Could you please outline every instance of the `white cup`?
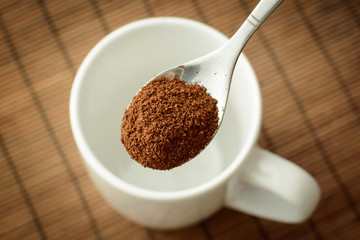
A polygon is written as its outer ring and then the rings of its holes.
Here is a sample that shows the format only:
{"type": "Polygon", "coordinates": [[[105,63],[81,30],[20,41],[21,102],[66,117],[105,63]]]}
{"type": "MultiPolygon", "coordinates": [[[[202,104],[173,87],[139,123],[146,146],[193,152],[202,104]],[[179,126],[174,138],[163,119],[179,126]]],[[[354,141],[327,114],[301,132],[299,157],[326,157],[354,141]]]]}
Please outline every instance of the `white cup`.
{"type": "Polygon", "coordinates": [[[198,22],[181,18],[163,17],[145,19],[124,26],[109,34],[94,47],[82,63],[76,76],[71,93],[70,108],[71,126],[76,142],[92,180],[106,200],[124,216],[138,223],[152,228],[169,229],[184,227],[202,220],[225,206],[256,216],[286,223],[297,223],[306,220],[311,214],[318,203],[320,192],[317,182],[305,171],[291,162],[258,147],[257,140],[261,123],[261,97],[257,79],[249,62],[243,53],[239,58],[233,77],[228,104],[223,122],[214,139],[200,155],[183,165],[168,171],[162,171],[145,168],[130,158],[120,140],[120,125],[124,111],[132,98],[143,85],[158,72],[208,53],[226,42],[228,38],[213,28],[198,22]]]}

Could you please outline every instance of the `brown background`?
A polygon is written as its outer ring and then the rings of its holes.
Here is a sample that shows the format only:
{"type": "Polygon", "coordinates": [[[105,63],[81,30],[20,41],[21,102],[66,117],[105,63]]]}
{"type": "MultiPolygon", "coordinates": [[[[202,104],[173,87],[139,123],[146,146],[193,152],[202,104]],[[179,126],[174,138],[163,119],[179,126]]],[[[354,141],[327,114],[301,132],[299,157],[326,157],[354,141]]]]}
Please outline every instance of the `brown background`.
{"type": "Polygon", "coordinates": [[[264,111],[264,120],[260,138],[260,145],[289,159],[309,171],[320,183],[322,190],[321,203],[312,218],[300,225],[286,225],[256,218],[227,209],[223,209],[202,223],[182,230],[166,232],[153,230],[139,226],[122,217],[107,205],[94,187],[85,171],[70,130],[68,108],[69,93],[75,73],[86,54],[107,33],[129,22],[147,17],[168,15],[186,17],[206,23],[231,36],[245,19],[257,2],[252,0],[171,0],[118,1],[106,0],[58,0],[38,1],[0,0],[0,7],[0,239],[239,239],[360,239],[360,76],[360,3],[356,0],[286,0],[264,24],[251,40],[244,50],[256,70],[262,88],[264,111]]]}

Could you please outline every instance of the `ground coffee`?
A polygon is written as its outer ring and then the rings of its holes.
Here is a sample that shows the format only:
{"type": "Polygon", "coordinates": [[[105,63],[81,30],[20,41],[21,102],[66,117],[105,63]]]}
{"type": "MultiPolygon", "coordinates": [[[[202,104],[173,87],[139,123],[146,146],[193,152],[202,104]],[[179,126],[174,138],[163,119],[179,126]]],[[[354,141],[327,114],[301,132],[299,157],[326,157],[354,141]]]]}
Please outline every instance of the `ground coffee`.
{"type": "Polygon", "coordinates": [[[164,77],[161,77],[150,82],[142,88],[132,100],[125,112],[121,126],[121,141],[132,158],[145,167],[156,169],[165,170],[179,166],[198,155],[206,146],[211,140],[218,126],[218,116],[217,101],[206,92],[206,88],[197,84],[185,84],[185,81],[181,80],[177,77],[169,79],[164,77]]]}

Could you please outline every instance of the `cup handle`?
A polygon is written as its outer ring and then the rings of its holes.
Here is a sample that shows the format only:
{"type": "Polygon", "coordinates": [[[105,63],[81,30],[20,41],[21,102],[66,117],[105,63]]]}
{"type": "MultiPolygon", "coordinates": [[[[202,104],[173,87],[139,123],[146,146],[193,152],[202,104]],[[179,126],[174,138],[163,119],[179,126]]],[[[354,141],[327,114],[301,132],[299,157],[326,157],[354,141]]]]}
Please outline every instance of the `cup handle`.
{"type": "Polygon", "coordinates": [[[313,212],[320,198],[320,189],[318,184],[313,177],[304,170],[295,164],[277,155],[256,146],[253,151],[254,157],[248,162],[239,175],[232,178],[229,183],[228,188],[225,205],[230,208],[263,218],[286,223],[299,223],[305,221],[313,212]]]}

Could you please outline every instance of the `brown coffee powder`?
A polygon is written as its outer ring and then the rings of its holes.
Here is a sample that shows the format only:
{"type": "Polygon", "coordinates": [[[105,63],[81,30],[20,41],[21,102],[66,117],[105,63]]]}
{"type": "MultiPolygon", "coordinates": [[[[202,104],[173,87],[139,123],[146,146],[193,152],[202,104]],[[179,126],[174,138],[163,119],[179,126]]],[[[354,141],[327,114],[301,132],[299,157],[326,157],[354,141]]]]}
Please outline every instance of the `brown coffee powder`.
{"type": "Polygon", "coordinates": [[[132,158],[145,167],[156,169],[165,170],[179,166],[198,155],[206,146],[211,140],[218,126],[218,117],[217,100],[213,99],[206,91],[206,88],[196,84],[185,84],[185,81],[181,80],[177,77],[170,79],[161,77],[150,82],[142,88],[132,100],[123,117],[121,127],[121,141],[132,158]]]}

